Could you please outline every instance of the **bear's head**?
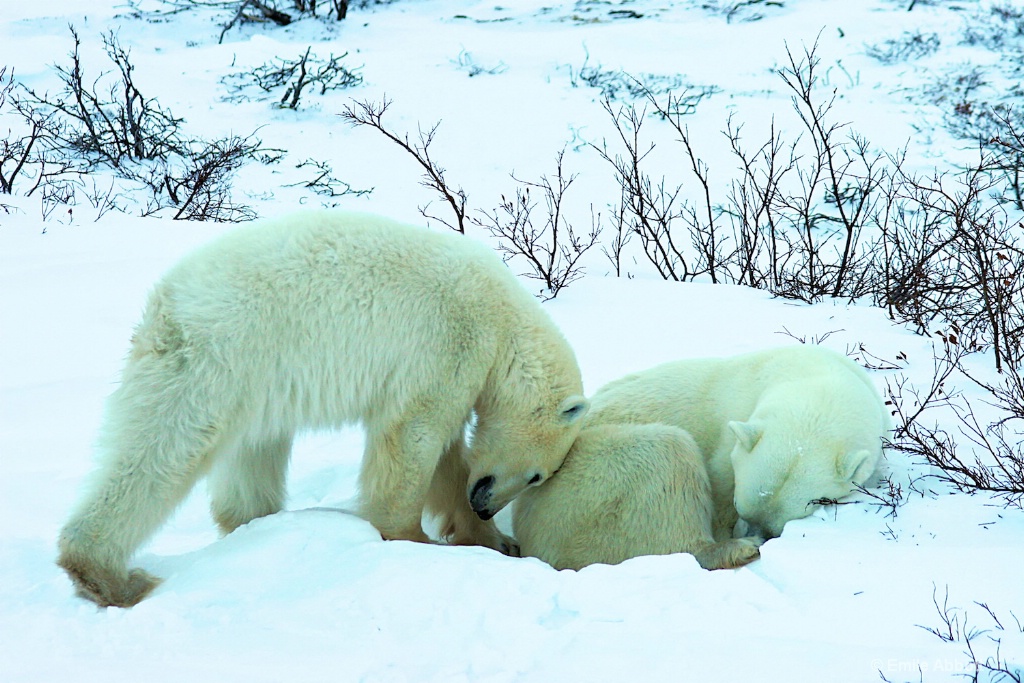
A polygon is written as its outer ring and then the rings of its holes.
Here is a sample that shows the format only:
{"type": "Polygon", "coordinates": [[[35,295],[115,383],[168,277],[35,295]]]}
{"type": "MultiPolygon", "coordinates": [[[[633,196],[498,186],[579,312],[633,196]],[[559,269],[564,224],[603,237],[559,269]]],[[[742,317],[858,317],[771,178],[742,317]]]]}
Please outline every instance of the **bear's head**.
{"type": "Polygon", "coordinates": [[[573,394],[556,403],[534,407],[530,410],[516,410],[507,405],[500,407],[492,404],[485,410],[477,410],[477,422],[466,458],[470,471],[467,494],[472,508],[481,519],[488,520],[527,488],[544,482],[560,467],[581,428],[589,403],[584,396],[573,394]]]}
{"type": "Polygon", "coordinates": [[[779,428],[773,429],[756,420],[747,422],[730,422],[728,426],[737,441],[731,455],[735,478],[734,504],[739,516],[748,526],[748,534],[771,538],[780,536],[786,522],[808,516],[825,504],[845,497],[870,480],[876,470],[881,450],[852,446],[842,440],[830,439],[827,434],[810,432],[801,434],[779,428]]]}

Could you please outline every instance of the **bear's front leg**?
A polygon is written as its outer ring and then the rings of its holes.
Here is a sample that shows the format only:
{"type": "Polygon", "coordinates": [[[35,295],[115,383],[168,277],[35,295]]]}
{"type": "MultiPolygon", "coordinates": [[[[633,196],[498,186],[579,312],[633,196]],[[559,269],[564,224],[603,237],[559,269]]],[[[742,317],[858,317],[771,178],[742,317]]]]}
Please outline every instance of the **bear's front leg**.
{"type": "Polygon", "coordinates": [[[446,448],[434,473],[427,500],[427,510],[441,518],[441,534],[452,545],[477,545],[490,548],[511,556],[519,557],[519,545],[515,540],[499,531],[493,520],[483,521],[472,509],[466,494],[469,472],[464,457],[464,442],[461,434],[446,448]]]}
{"type": "Polygon", "coordinates": [[[386,430],[368,431],[367,442],[360,475],[361,515],[377,528],[385,540],[406,540],[425,543],[432,542],[422,528],[422,518],[432,477],[448,438],[449,429],[438,429],[426,415],[420,414],[417,418],[406,419],[386,430]]]}

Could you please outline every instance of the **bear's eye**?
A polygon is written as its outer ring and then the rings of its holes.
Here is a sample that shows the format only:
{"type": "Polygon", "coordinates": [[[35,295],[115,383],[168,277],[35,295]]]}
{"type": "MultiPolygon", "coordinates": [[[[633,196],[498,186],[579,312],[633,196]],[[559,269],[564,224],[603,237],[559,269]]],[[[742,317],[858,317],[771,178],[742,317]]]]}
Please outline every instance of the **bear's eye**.
{"type": "Polygon", "coordinates": [[[542,478],[540,474],[538,473],[533,476],[529,481],[529,485],[532,485],[536,484],[540,482],[542,478]]]}

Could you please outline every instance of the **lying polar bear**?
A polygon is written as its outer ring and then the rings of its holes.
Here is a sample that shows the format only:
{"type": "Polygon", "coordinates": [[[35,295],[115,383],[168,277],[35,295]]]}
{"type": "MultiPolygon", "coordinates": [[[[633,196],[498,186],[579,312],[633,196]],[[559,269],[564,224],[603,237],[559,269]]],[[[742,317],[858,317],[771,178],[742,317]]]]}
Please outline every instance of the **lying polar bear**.
{"type": "Polygon", "coordinates": [[[734,535],[752,534],[742,546],[754,545],[756,536],[771,538],[781,534],[786,521],[807,516],[826,501],[842,498],[876,477],[883,437],[889,428],[889,413],[863,368],[846,357],[818,346],[795,346],[756,352],[730,358],[685,360],[667,363],[611,382],[595,393],[583,430],[556,476],[518,500],[513,525],[524,555],[554,559],[554,565],[572,566],[565,558],[614,563],[635,555],[691,551],[704,566],[735,566],[745,559],[736,544],[709,552],[707,542],[727,543],[734,535]],[[687,431],[703,458],[704,472],[697,472],[698,459],[684,444],[679,431],[664,431],[665,426],[687,431]],[[734,563],[721,565],[700,559],[708,552],[734,563]],[[630,425],[650,425],[654,431],[628,431],[630,425]],[[705,477],[710,486],[710,503],[704,500],[705,477]],[[585,542],[596,546],[590,550],[578,547],[585,542]],[[672,499],[679,490],[685,502],[672,499]],[[711,540],[704,534],[710,524],[711,540]]]}
{"type": "Polygon", "coordinates": [[[523,556],[534,556],[559,569],[578,569],[594,563],[616,564],[634,556],[690,552],[706,570],[741,566],[759,557],[760,538],[728,539],[717,543],[712,536],[713,501],[707,472],[696,442],[686,431],[667,425],[596,424],[582,429],[561,468],[546,484],[526,490],[514,503],[513,528],[523,556]]]}

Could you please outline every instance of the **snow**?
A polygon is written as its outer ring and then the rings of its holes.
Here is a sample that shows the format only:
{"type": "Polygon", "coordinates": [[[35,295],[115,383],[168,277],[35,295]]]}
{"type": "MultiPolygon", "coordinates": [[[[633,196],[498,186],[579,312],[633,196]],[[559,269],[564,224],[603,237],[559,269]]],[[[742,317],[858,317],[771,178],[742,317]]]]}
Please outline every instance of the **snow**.
{"type": "MultiPolygon", "coordinates": [[[[936,606],[947,600],[958,629],[988,629],[972,641],[979,660],[997,655],[1014,667],[1024,665],[1024,635],[1013,613],[1024,615],[1024,513],[993,498],[958,493],[925,478],[929,468],[890,451],[885,470],[907,499],[894,515],[863,494],[787,525],[783,535],[763,545],[761,560],[739,570],[703,571],[689,555],[636,558],[617,566],[558,572],[534,559],[509,558],[485,549],[382,541],[370,525],[351,514],[363,438],[357,429],[301,437],[290,469],[288,509],[218,539],[201,485],[138,556],[136,564],[166,579],[152,596],[132,609],[100,609],[75,597],[69,582],[54,563],[56,535],[86,475],[103,399],[111,391],[149,287],[179,257],[227,227],[95,210],[85,204],[47,214],[40,196],[0,195],[0,295],[0,681],[94,681],[766,681],[959,680],[976,672],[962,640],[946,643],[925,629],[944,626],[936,606]]],[[[352,11],[343,24],[305,19],[286,28],[245,25],[216,40],[230,13],[205,9],[154,19],[110,0],[45,2],[4,4],[0,12],[0,61],[32,88],[58,90],[50,65],[64,62],[74,23],[89,63],[100,69],[99,35],[115,29],[137,64],[139,85],[202,137],[251,133],[288,154],[278,165],[242,169],[239,199],[268,216],[322,200],[311,192],[286,186],[309,177],[295,166],[308,156],[331,162],[336,176],[372,194],[332,202],[423,223],[417,207],[434,200],[411,159],[372,130],[348,128],[336,115],[349,100],[394,100],[386,122],[398,132],[442,122],[431,151],[476,207],[489,209],[513,186],[508,173],[531,180],[551,171],[560,148],[576,180],[572,211],[578,226],[618,197],[608,166],[586,145],[611,135],[598,91],[572,82],[582,65],[669,76],[722,90],[701,104],[689,123],[721,184],[733,170],[720,129],[732,111],[754,141],[773,116],[783,128],[795,126],[787,94],[774,71],[791,51],[819,42],[823,73],[838,90],[837,116],[886,149],[912,141],[908,159],[920,169],[957,161],[967,152],[937,126],[939,109],[906,90],[955,63],[992,59],[955,39],[976,2],[924,4],[798,0],[747,9],[764,14],[760,21],[728,21],[696,1],[572,2],[525,0],[504,6],[470,0],[408,0],[352,11]],[[367,80],[358,88],[310,97],[297,112],[273,108],[270,101],[227,103],[220,77],[280,57],[296,57],[310,44],[319,55],[347,53],[367,80]],[[865,55],[864,48],[908,30],[940,33],[943,49],[921,60],[884,66],[865,55]],[[463,54],[500,73],[471,76],[457,63],[463,54]],[[609,19],[615,8],[643,14],[639,19],[609,19]]],[[[866,304],[798,304],[738,286],[662,282],[633,260],[619,279],[599,254],[590,255],[586,276],[545,304],[576,350],[588,392],[628,372],[682,357],[725,355],[805,340],[857,355],[860,345],[880,359],[906,355],[903,370],[871,373],[879,389],[900,374],[921,385],[931,378],[933,344],[866,304]]],[[[989,359],[972,359],[981,373],[989,359]]]]}

